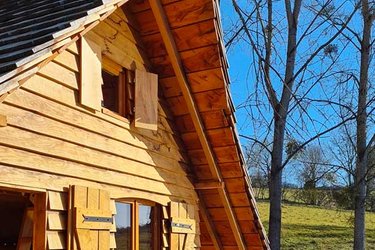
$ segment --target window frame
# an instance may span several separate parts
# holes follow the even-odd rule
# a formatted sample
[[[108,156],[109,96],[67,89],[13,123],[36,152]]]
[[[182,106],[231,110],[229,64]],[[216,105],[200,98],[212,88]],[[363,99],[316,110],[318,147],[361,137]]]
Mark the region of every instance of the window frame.
[[[106,71],[107,73],[118,77],[118,83],[117,100],[116,104],[119,112],[116,112],[104,107],[104,94],[103,99],[101,111],[104,114],[125,122],[130,123],[130,117],[135,115],[133,110],[129,111],[128,110],[129,101],[130,97],[129,91],[129,74],[132,70],[123,67],[117,63],[105,56],[102,56],[102,71]],[[132,110],[135,107],[131,107]]]
[[[114,203],[122,203],[130,205],[130,214],[131,212],[130,221],[130,226],[131,250],[139,250],[139,245],[140,241],[139,236],[139,206],[142,205],[149,206],[156,210],[154,210],[153,217],[151,220],[151,227],[153,227],[152,232],[152,236],[151,240],[153,245],[152,250],[157,250],[161,249],[161,234],[162,236],[161,227],[162,223],[161,212],[161,205],[155,202],[147,200],[141,199],[132,199],[127,198],[123,199],[116,199]]]

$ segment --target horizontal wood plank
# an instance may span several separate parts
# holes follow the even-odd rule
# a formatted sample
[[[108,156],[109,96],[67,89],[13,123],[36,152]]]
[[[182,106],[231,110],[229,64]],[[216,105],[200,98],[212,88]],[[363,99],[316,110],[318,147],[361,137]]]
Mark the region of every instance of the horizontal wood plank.
[[[185,26],[178,28],[172,30],[172,33],[175,38],[175,40],[178,51],[182,52],[182,51],[194,49],[206,46],[211,45],[217,44],[217,33],[215,29],[214,19],[209,19],[209,20],[191,25]],[[156,57],[168,55],[167,54],[160,32],[146,36],[142,36],[142,40],[147,53],[151,58]]]
[[[146,0],[140,0],[138,1],[134,1],[129,4],[129,7],[132,12],[135,13],[143,11],[150,9],[150,6],[148,1]],[[161,3],[164,5],[172,3],[178,1],[182,1],[180,0],[161,0]]]
[[[198,72],[217,68],[221,66],[219,47],[216,45],[209,46],[181,52],[180,54],[182,61],[183,67],[186,73]],[[160,57],[151,58],[150,60],[155,70],[155,72],[159,74],[161,78],[169,77],[174,76],[174,71],[168,56],[162,56]]]
[[[179,155],[176,151],[177,146],[172,135],[158,131],[155,133],[148,131],[133,130],[132,132],[126,129],[121,128],[88,113],[84,113],[80,110],[76,110],[32,94],[22,90],[18,90],[8,97],[5,103],[8,104],[20,106],[25,109],[42,114],[49,118],[58,120],[62,122],[70,124],[72,126],[98,133],[104,136],[110,136],[114,139],[131,144],[135,146],[147,149],[148,148],[154,149],[164,155],[164,151],[173,156]],[[0,108],[6,112],[7,108]],[[108,131],[112,131],[109,135]]]
[[[103,56],[106,56],[117,63],[124,67],[128,69],[132,69],[134,70],[136,68],[144,70],[146,69],[145,65],[141,62],[138,61],[131,57],[123,50],[112,44],[112,42],[107,42],[104,38],[93,32],[88,32],[85,36],[91,40],[95,40],[97,44],[101,46]]]
[[[212,69],[204,71],[200,71],[187,74],[187,77],[189,81],[192,93],[196,93],[216,89],[224,88],[224,84],[222,76],[222,71],[219,67],[215,69]],[[177,83],[177,79],[173,76],[174,77],[163,78],[159,80],[163,89],[163,93],[165,97],[172,97],[181,95],[181,91]]]
[[[52,62],[48,63],[44,68],[43,66],[39,72],[39,74],[40,74],[51,79],[71,88],[79,90],[78,89],[79,77],[78,73],[77,73],[58,64],[52,61]],[[56,77],[56,75],[58,75],[61,77]]]
[[[161,194],[170,195],[176,194],[178,196],[191,193],[195,193],[193,191],[189,192],[187,191],[194,188],[192,186],[189,188],[166,183],[162,181],[156,181],[145,178],[117,172],[118,171],[111,171],[90,167],[86,165],[70,162],[65,160],[52,158],[38,155],[38,153],[31,153],[17,149],[13,149],[5,146],[0,146],[0,151],[2,156],[0,163],[7,164],[24,168],[42,171],[52,174],[57,174],[60,176],[66,176],[94,181],[107,184],[111,184],[146,191],[150,191],[150,187],[152,187],[152,192]],[[179,185],[183,182],[189,183],[187,179],[179,178]]]
[[[2,174],[0,176],[0,184],[3,185],[13,186],[15,185],[19,188],[24,188],[25,190],[32,189],[39,189],[42,187],[50,190],[62,192],[73,183],[77,185],[104,189],[110,192],[112,198],[116,199],[123,198],[145,199],[154,201],[162,205],[167,205],[172,199],[184,199],[188,202],[194,203],[198,197],[191,198],[187,196],[181,197],[170,195],[170,196],[153,193],[146,191],[136,190],[125,187],[115,186],[112,184],[106,184],[88,180],[46,173],[39,170],[36,171],[32,170],[17,168],[8,165],[0,164],[0,170]]]
[[[190,0],[188,1],[179,1],[169,4],[164,7],[167,18],[172,29],[173,28],[179,27],[195,23],[214,18],[213,5],[211,0]],[[159,29],[158,28],[155,20],[151,10],[148,10],[137,13],[134,13],[135,19],[138,20],[139,26],[139,30],[142,35],[157,33]]]
[[[234,209],[234,214],[235,212],[237,218],[239,221],[244,220],[252,220],[254,219],[250,208],[248,207],[237,207],[235,208]],[[223,221],[227,220],[227,217],[224,208],[208,208],[208,210],[214,221]]]
[[[222,110],[213,110],[215,111],[205,112],[201,112],[201,115],[203,123],[206,129],[211,129],[220,128],[224,127],[229,126],[228,118]],[[185,115],[184,115],[176,117],[175,118],[176,125],[180,132],[182,133],[191,132],[195,130],[191,118],[189,114]]]
[[[103,156],[108,159],[120,158],[118,160],[130,166],[142,166],[141,163],[162,168],[184,175],[182,170],[178,171],[178,166],[181,166],[179,162],[159,154],[115,140],[111,140],[105,137],[95,134],[46,118],[40,116],[36,116],[32,113],[9,106],[4,111],[14,114],[10,118],[10,124],[14,126],[23,128],[43,135],[33,137],[39,137],[47,144],[48,137],[52,137],[49,143],[54,143],[66,146],[66,150],[77,150],[83,154],[71,156],[74,160],[102,166],[100,162],[106,162],[90,160],[89,154],[94,158]],[[56,151],[57,156],[65,158],[71,158],[62,152]],[[132,171],[130,167],[130,172],[135,174],[137,170]],[[83,157],[87,154],[87,162]],[[146,166],[144,167],[149,170],[151,168]],[[29,147],[34,148],[33,143]],[[112,164],[109,166],[116,166],[116,164]],[[43,149],[39,146],[35,146],[38,148]],[[173,167],[177,168],[175,172]],[[59,141],[59,139],[64,141]]]
[[[74,71],[77,72],[79,71],[79,60],[78,56],[66,50],[65,50],[54,59],[53,61],[58,63],[69,69]]]
[[[125,47],[124,53],[136,61],[143,64],[144,63],[143,52],[141,52],[136,43],[130,40],[122,34],[127,31],[125,30],[121,32],[110,25],[107,20],[104,20],[104,21],[100,23],[91,30],[90,33],[93,32],[95,33],[107,42],[111,43],[114,46],[120,49]]]

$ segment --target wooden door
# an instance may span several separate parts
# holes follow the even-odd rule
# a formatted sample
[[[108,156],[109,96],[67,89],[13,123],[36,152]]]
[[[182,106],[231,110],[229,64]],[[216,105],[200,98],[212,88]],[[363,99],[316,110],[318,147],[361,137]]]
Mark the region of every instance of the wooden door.
[[[72,186],[70,190],[68,228],[68,249],[79,250],[106,250],[110,249],[110,229],[112,228],[113,218],[110,208],[110,199],[108,191],[93,188],[78,186]]]

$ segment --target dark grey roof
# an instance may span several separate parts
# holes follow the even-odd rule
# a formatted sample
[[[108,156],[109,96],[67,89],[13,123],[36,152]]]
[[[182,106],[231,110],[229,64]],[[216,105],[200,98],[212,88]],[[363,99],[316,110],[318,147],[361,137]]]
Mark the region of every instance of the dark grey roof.
[[[16,1],[10,0],[2,0],[0,4],[0,75],[4,74],[18,67],[17,62],[26,58],[51,45],[56,33],[72,26],[71,22],[84,17],[88,15],[89,11],[104,4],[101,0],[20,0]]]

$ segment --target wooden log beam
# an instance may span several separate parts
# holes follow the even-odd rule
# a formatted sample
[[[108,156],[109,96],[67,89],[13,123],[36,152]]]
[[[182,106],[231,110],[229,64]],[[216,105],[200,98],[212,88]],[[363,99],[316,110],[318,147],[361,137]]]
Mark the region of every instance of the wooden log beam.
[[[223,180],[219,168],[215,159],[213,150],[209,142],[196,104],[193,97],[186,74],[183,68],[181,58],[178,52],[176,44],[174,39],[163,8],[161,4],[160,0],[152,0],[154,1],[149,1],[164,43],[172,65],[175,74],[188,108],[189,112],[191,115],[195,129],[198,135],[213,178],[219,182],[223,182]],[[245,249],[245,243],[239,225],[232,207],[229,200],[227,192],[224,186],[218,190],[221,198],[237,244],[239,249]],[[216,231],[212,228],[213,224],[205,224],[211,228],[208,230]],[[217,239],[213,239],[214,242]]]

